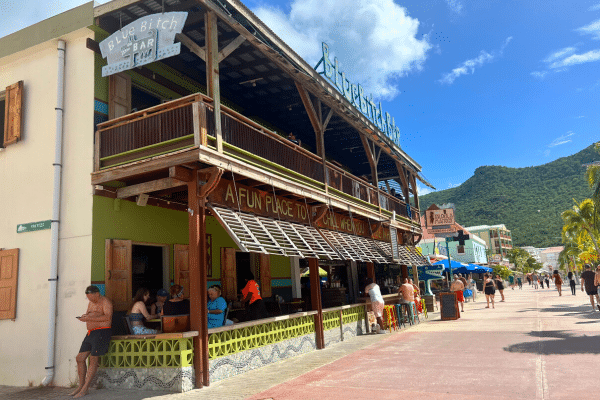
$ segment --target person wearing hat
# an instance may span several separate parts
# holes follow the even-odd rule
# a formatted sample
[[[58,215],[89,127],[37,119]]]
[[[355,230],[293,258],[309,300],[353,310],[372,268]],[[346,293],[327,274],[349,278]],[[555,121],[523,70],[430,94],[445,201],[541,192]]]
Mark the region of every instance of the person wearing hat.
[[[168,298],[168,292],[164,289],[160,288],[157,292],[156,297],[156,301],[151,307],[151,313],[154,314],[160,314],[164,305]]]

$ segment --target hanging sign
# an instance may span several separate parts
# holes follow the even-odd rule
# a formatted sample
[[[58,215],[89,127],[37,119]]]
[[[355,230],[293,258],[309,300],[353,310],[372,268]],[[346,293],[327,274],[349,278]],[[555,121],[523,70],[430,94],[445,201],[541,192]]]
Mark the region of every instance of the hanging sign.
[[[44,220],[46,221],[42,221],[30,223],[26,223],[17,225],[17,233],[31,232],[34,231],[42,230],[46,230],[51,228],[51,220]]]
[[[364,90],[360,84],[353,84],[346,76],[344,72],[340,71],[337,56],[332,63],[329,57],[329,51],[327,43],[322,43],[322,58],[314,69],[316,70],[323,62],[324,69],[321,73],[325,75],[330,81],[332,81],[341,94],[353,105],[358,109],[389,138],[400,147],[400,130],[395,124],[395,119],[388,113],[382,110],[381,102],[375,103],[372,94],[368,96],[364,93]]]
[[[187,17],[188,12],[168,12],[170,13],[152,14],[136,20],[111,35],[100,43],[101,56],[107,59],[108,64],[102,68],[102,77],[107,76],[179,54],[181,49],[181,43],[174,43],[176,34],[181,33]]]

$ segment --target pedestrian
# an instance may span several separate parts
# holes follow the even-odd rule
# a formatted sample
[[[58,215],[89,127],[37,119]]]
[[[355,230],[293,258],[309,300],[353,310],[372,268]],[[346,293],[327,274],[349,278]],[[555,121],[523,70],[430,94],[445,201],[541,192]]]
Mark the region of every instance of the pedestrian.
[[[501,300],[499,301],[504,302],[505,300],[505,298],[503,293],[504,287],[502,277],[501,279],[500,275],[496,275],[496,279],[495,281],[496,287],[500,293],[501,295]]]
[[[592,312],[595,312],[595,308],[594,299],[599,303],[598,308],[600,311],[600,299],[598,295],[597,287],[595,284],[596,279],[596,275],[591,269],[591,264],[585,264],[585,269],[581,276],[581,290],[583,291],[585,285],[585,290],[590,298],[590,302],[592,306]]]
[[[472,275],[471,273],[469,276],[469,288],[472,292],[473,298],[473,302],[477,301],[476,300],[477,289],[477,285],[475,280]]]
[[[538,289],[538,277],[536,273],[533,273],[533,275],[531,277],[532,284],[534,289]]]
[[[461,306],[461,311],[464,312],[464,294],[463,296],[464,285],[463,283],[455,273],[454,278],[455,278],[451,285],[450,289],[451,291],[456,293],[456,295],[457,299]]]
[[[510,275],[509,278],[509,285],[510,285],[512,290],[514,290],[515,283],[515,279],[514,275]]]
[[[542,275],[540,275],[539,280],[540,285],[543,290],[544,288],[544,276]]]
[[[550,284],[549,276],[547,273],[544,277],[545,285],[546,283],[546,288],[549,289],[549,282]]]
[[[492,308],[495,308],[494,304],[495,286],[494,280],[490,278],[490,274],[486,273],[484,275],[484,283],[483,281],[484,292],[486,297],[487,305],[485,308],[489,308],[490,298],[492,303]]]
[[[371,278],[367,278],[366,282],[365,293],[368,293],[370,297],[372,310],[375,315],[377,321],[377,325],[375,328],[376,333],[385,333],[384,328],[383,318],[384,302],[383,298],[381,294],[380,288]],[[414,290],[412,286],[410,286],[411,293]]]
[[[532,285],[532,281],[530,273],[529,275],[528,273],[526,277],[529,285],[530,286]]]
[[[567,276],[568,276],[570,288],[571,288],[572,295],[576,295],[576,292],[574,275],[572,271],[569,271]]]
[[[522,290],[522,277],[517,277],[517,283],[520,290]]]
[[[553,275],[554,282],[556,287],[560,297],[561,295],[562,297],[562,285],[563,281],[558,271],[559,270],[554,270]]]
[[[113,310],[112,302],[107,298],[101,295],[98,287],[91,285],[86,288],[85,292],[86,296],[89,301],[86,313],[78,317],[79,321],[86,323],[87,333],[83,341],[76,359],[78,376],[78,386],[70,395],[76,398],[82,397],[86,395],[97,371],[100,357],[108,352],[112,333],[111,327]],[[86,362],[89,356],[89,367]]]

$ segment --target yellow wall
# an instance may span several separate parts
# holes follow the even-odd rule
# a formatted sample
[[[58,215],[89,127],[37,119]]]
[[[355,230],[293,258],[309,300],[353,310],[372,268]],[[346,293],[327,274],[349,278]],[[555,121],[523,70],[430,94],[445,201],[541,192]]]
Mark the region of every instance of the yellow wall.
[[[55,137],[57,78],[57,39],[48,41],[0,59],[0,88],[24,80],[22,140],[0,151],[0,218],[0,248],[20,248],[16,320],[0,320],[0,376],[4,385],[38,385],[46,374],[48,317],[51,237],[49,230],[16,234],[17,224],[50,220],[52,211],[53,172]],[[58,304],[56,347],[56,384],[67,385],[76,379],[74,359],[85,333],[85,326],[73,317],[82,314],[88,306],[84,291],[90,280],[92,217],[92,188],[89,180],[93,165],[93,53],[85,47],[86,37],[93,37],[92,32],[85,28],[62,37],[66,44],[63,164],[59,237]]]

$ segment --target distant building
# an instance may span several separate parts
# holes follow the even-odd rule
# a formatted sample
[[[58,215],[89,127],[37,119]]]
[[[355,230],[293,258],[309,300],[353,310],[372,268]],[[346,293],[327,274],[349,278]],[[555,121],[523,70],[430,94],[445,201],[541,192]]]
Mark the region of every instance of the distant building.
[[[507,259],[507,252],[513,248],[511,231],[507,229],[504,224],[490,226],[488,225],[483,225],[468,227],[466,227],[467,230],[485,241],[490,252],[490,259],[499,262]]]
[[[535,261],[541,263],[541,259],[540,254],[542,250],[545,250],[542,248],[536,248],[532,246],[525,246],[520,248],[526,251],[533,257]]]
[[[540,254],[540,261],[544,266],[546,268],[550,271],[555,270],[553,269],[558,269],[559,262],[558,261],[558,257],[560,253],[564,248],[564,246],[555,246],[557,247],[552,247],[541,249]]]
[[[472,234],[458,223],[453,223],[454,230],[462,230],[464,234],[469,234],[470,238],[466,240],[464,246],[460,246],[459,242],[455,241],[448,243],[448,247],[451,259],[460,262],[468,263],[487,264],[486,249],[487,251],[486,242],[477,236]],[[423,215],[421,222],[423,233],[423,237],[419,244],[421,248],[423,255],[439,255],[447,257],[447,250],[444,236],[456,236],[456,233],[450,234],[446,233],[441,235],[434,235],[431,228],[426,227],[425,218]]]

